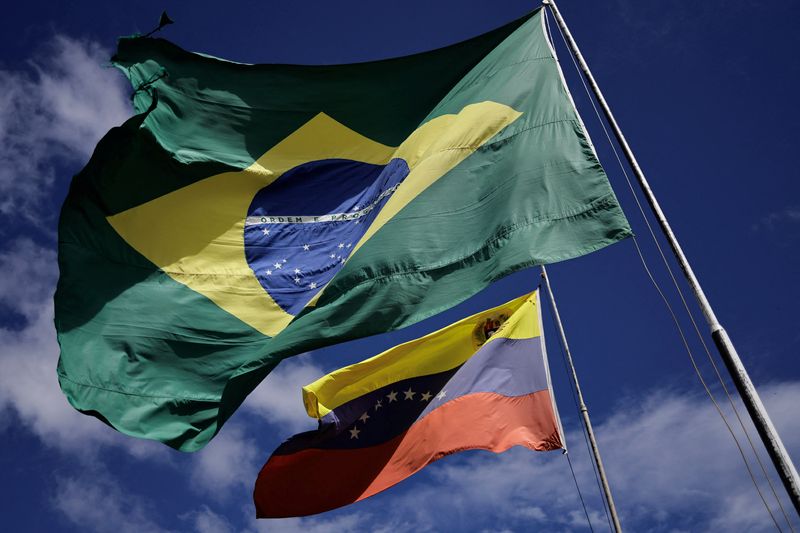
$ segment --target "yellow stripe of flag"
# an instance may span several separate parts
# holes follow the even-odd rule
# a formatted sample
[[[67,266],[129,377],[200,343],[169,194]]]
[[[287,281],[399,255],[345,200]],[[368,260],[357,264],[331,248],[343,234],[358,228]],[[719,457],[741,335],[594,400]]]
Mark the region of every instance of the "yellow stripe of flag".
[[[509,317],[487,342],[502,338],[513,339],[525,339],[539,337],[541,333],[537,315],[535,291],[501,305],[473,315],[437,331],[397,346],[359,363],[335,371],[302,388],[303,398],[309,417],[321,418],[337,407],[387,385],[409,378],[440,373],[454,368],[462,364],[474,354],[480,346],[480,338],[475,336],[487,319]]]

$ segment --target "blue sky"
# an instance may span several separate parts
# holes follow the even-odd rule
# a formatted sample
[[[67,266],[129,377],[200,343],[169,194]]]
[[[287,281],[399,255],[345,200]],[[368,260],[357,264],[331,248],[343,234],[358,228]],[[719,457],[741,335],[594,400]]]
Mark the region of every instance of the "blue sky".
[[[100,136],[131,114],[129,91],[116,71],[101,68],[121,35],[151,30],[164,6],[177,22],[162,34],[185,48],[245,62],[334,63],[393,57],[446,45],[494,28],[528,11],[534,3],[460,1],[164,3],[102,2],[59,3],[30,0],[5,9],[0,24],[0,465],[0,512],[9,531],[588,531],[564,456],[514,450],[501,455],[473,451],[446,458],[398,486],[371,499],[315,518],[255,522],[250,495],[257,471],[282,438],[315,425],[304,414],[298,388],[327,372],[536,287],[537,271],[518,272],[446,314],[399,332],[342,345],[287,361],[258,388],[208,448],[191,455],[117,434],[96,420],[71,411],[54,378],[57,350],[52,323],[52,293],[57,275],[55,250],[57,214],[71,176],[85,163]],[[800,373],[797,301],[800,297],[800,183],[796,162],[800,34],[795,27],[800,5],[792,2],[583,2],[563,0],[560,6],[650,180],[715,309],[734,340],[793,457],[800,458]],[[667,311],[643,271],[631,241],[622,242],[595,254],[549,267],[624,526],[629,531],[768,531],[776,529],[747,475],[734,444],[700,386]],[[681,305],[557,34],[564,72],[617,193],[652,268],[676,309]],[[556,395],[576,470],[596,531],[607,527],[549,318],[545,315]],[[714,374],[695,335],[689,341],[708,381]],[[784,530],[788,528],[763,478],[761,486]],[[784,505],[796,529],[800,524],[784,497]],[[681,324],[692,333],[684,312]]]

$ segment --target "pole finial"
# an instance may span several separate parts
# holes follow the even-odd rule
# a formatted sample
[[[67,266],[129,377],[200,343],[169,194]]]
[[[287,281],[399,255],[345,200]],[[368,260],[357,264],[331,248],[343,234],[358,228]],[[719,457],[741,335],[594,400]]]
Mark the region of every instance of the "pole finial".
[[[167,25],[174,24],[174,22],[168,15],[166,11],[162,11],[162,13],[160,17],[158,26],[143,36],[144,37],[148,37],[157,32]]]

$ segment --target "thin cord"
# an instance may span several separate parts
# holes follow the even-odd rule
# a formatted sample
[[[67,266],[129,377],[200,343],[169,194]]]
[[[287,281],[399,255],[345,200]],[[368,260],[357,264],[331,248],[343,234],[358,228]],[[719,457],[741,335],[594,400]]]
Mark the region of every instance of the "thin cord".
[[[611,521],[610,516],[605,498],[603,494],[598,471],[594,459],[590,459],[591,464],[601,502],[603,503],[603,509],[606,516],[610,531],[613,531],[613,527]],[[593,455],[588,438],[587,431],[584,425],[583,421],[581,421],[581,431],[587,451],[589,457],[592,458]],[[569,369],[567,364],[565,350],[563,343],[559,335],[555,335],[559,338],[559,345],[563,363],[566,373],[569,373]],[[574,389],[570,387],[572,397],[576,412],[580,413],[580,410]]]
[[[762,471],[790,529],[794,529],[769,477],[756,449],[715,362],[699,329],[678,282],[657,239],[654,231],[646,215],[629,177],[624,165],[593,99],[574,57],[570,54],[573,63],[589,100],[622,172],[642,217],[655,244],[696,333],[701,343],[740,425],[746,437]],[[763,496],[750,468],[748,461],[722,411],[718,408],[719,413],[729,430],[741,454],[756,489],[773,521],[780,530],[769,506]],[[667,301],[649,270],[637,242],[634,237],[635,244],[641,260],[651,279],[666,303]],[[690,351],[690,358],[697,374],[716,406],[716,401],[708,390]],[[562,38],[567,46],[565,37],[559,28]],[[680,326],[676,319],[676,324],[680,331]],[[683,339],[683,333],[681,329],[681,335]],[[688,349],[688,344],[684,341]]]
[[[586,517],[589,528],[592,532],[594,532],[584,499],[580,490],[576,475],[572,465],[569,453],[565,451],[563,455],[567,457],[568,464],[575,484],[578,495]]]
[[[731,435],[744,462],[750,477],[757,492],[777,529],[782,532],[782,530],[765,499],[760,489],[742,448],[732,429],[709,387],[705,381],[693,355],[678,319],[662,290],[653,276],[645,260],[638,243],[637,239],[633,236],[633,240],[642,265],[651,281],[661,297],[671,316],[677,328],[694,370],[706,393],[712,402],[720,417]]]
[[[581,416],[579,415],[581,419],[581,430],[591,464],[597,487],[610,530],[613,531],[613,527],[611,521],[607,503],[605,499],[599,477],[599,473],[596,466],[588,438],[587,431]],[[566,349],[563,343],[563,340],[560,335],[555,335],[558,339],[558,343],[560,350],[562,362],[566,373],[570,373],[566,357]],[[576,412],[580,413],[579,403],[574,388],[570,386],[570,390]],[[549,292],[549,282],[547,288]]]

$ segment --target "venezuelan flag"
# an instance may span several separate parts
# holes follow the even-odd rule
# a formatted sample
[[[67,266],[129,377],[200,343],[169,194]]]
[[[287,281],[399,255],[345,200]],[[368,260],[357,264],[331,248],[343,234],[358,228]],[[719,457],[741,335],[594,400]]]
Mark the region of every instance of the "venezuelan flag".
[[[320,429],[292,437],[274,452],[257,477],[254,495],[258,518],[301,516],[323,512],[369,497],[392,486],[444,456],[467,449],[484,449],[499,453],[517,444],[539,452],[563,448],[562,433],[552,393],[536,292],[475,315],[423,337],[398,346],[365,361],[333,372],[302,389],[308,415],[320,419]]]
[[[450,47],[406,57],[358,64],[318,66],[240,64],[182,50],[165,40],[139,37],[121,39],[113,62],[131,81],[137,115],[105,135],[87,166],[75,177],[62,210],[59,229],[59,281],[55,299],[55,318],[61,350],[58,372],[61,388],[74,408],[96,416],[127,434],[161,441],[181,450],[197,450],[210,440],[250,392],[283,358],[343,341],[402,328],[454,306],[501,277],[528,266],[581,256],[631,235],[629,227],[561,80],[560,70],[545,35],[541,10],[498,29]]]

